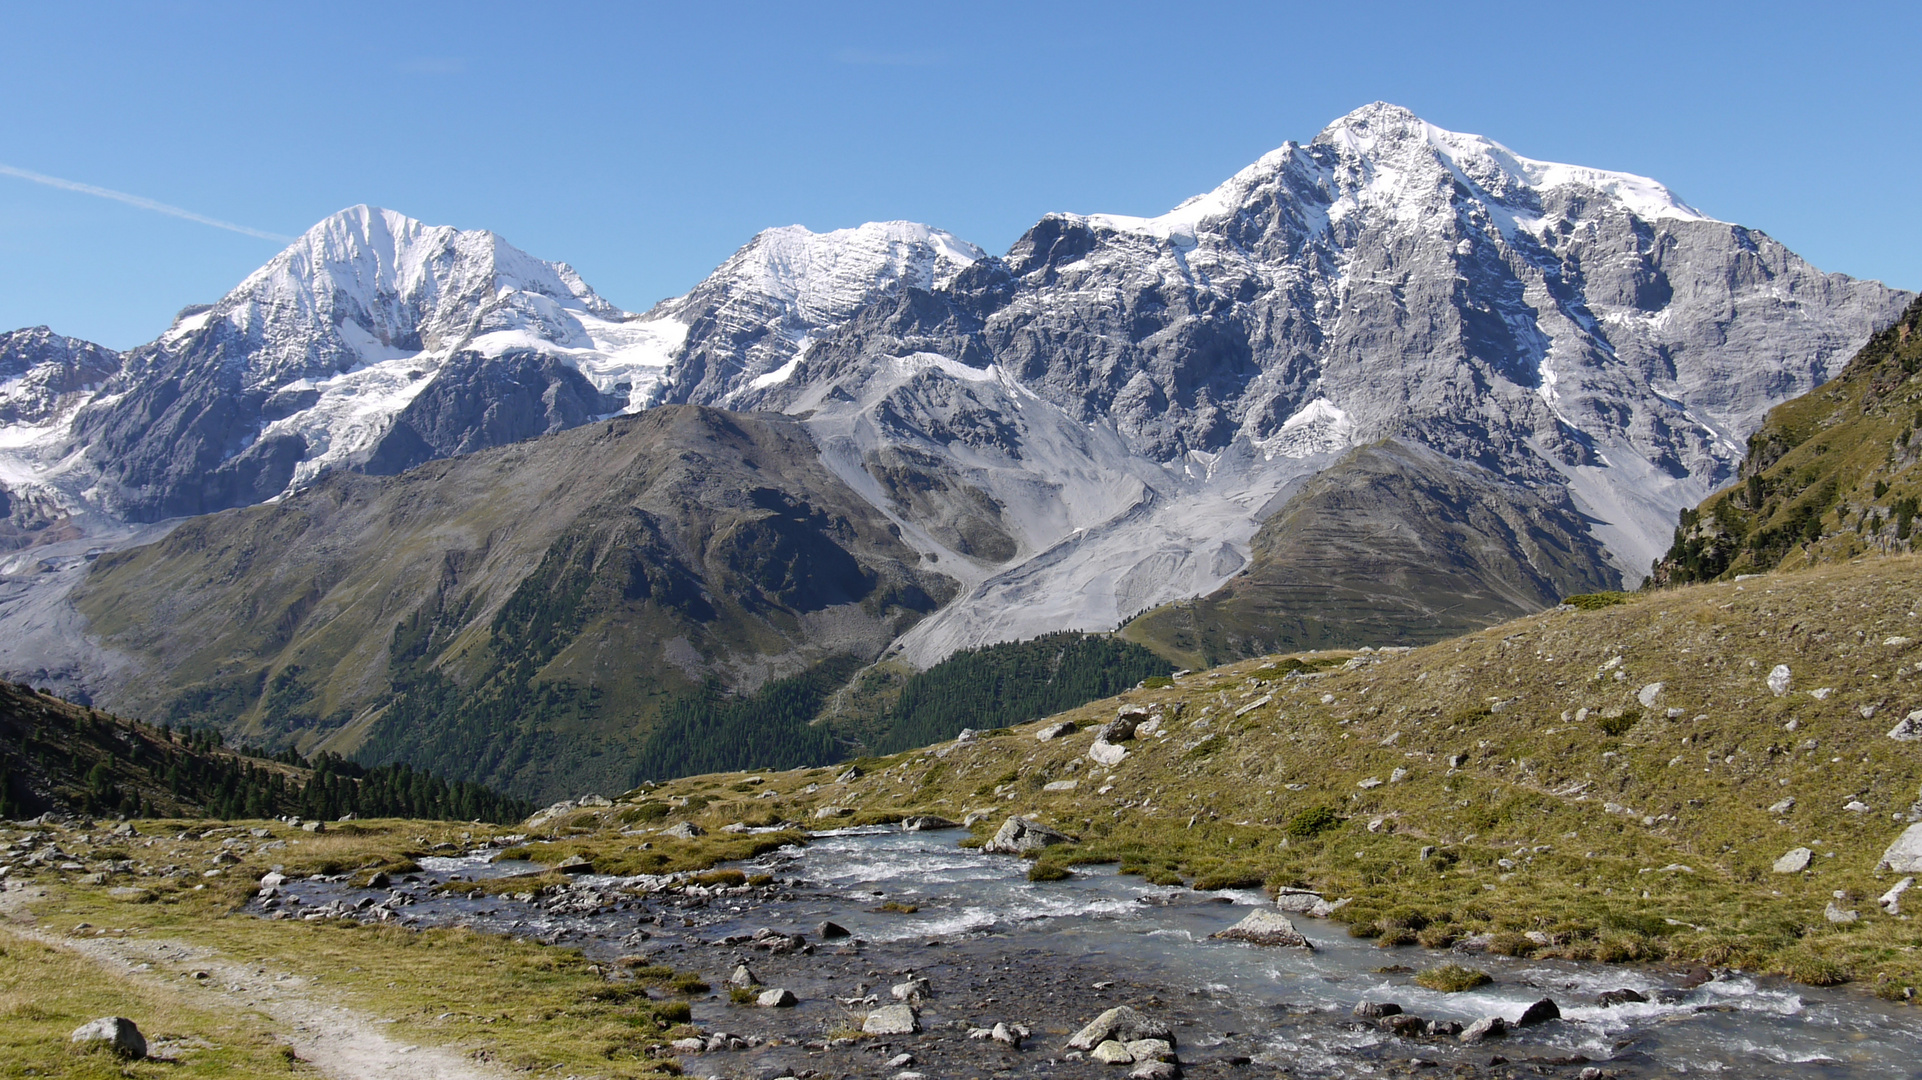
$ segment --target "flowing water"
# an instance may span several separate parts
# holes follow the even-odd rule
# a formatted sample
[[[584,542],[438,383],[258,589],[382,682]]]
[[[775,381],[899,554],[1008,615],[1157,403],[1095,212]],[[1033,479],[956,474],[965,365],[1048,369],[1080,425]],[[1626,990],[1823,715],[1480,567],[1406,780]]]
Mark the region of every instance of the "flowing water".
[[[1209,938],[1267,901],[1252,889],[1206,893],[1155,887],[1106,867],[1082,867],[1066,882],[1029,883],[1022,861],[957,848],[957,832],[835,831],[741,867],[776,874],[778,896],[647,896],[570,912],[501,897],[470,899],[418,883],[395,917],[422,925],[461,924],[580,947],[595,958],[643,952],[717,982],[744,958],[766,982],[793,989],[803,1003],[794,1010],[746,1010],[719,996],[696,1002],[695,1021],[708,1030],[760,1030],[801,1043],[857,1019],[868,993],[888,1003],[888,983],[911,971],[935,984],[921,1021],[933,1032],[1008,1021],[1036,1029],[1028,1050],[986,1059],[985,1043],[967,1043],[996,1075],[1125,1075],[1125,1071],[1061,1059],[1063,1035],[1113,1004],[1132,1003],[1177,1025],[1184,1066],[1253,1075],[1366,1076],[1463,1065],[1475,1071],[1576,1076],[1584,1067],[1623,1077],[1686,1075],[1817,1078],[1922,1076],[1922,1021],[1914,1011],[1852,990],[1819,990],[1733,972],[1685,989],[1680,972],[1657,968],[1454,956],[1417,948],[1379,949],[1330,922],[1297,918],[1316,950],[1253,947]],[[1542,996],[1556,1000],[1563,1018],[1470,1048],[1451,1040],[1401,1039],[1351,1015],[1357,1001],[1393,1002],[1421,1018],[1470,1022],[1495,1014],[1512,1021]],[[841,924],[858,944],[820,941],[815,956],[761,956],[740,941],[763,927],[814,938],[824,919]],[[690,1075],[776,1075],[800,1069],[793,1049],[686,1060]],[[1478,990],[1446,995],[1414,985],[1413,971],[1454,960],[1485,969],[1496,981]],[[483,854],[420,861],[429,881],[469,880],[537,869],[529,864],[491,863]],[[309,905],[389,896],[340,882],[308,881],[287,890]],[[1598,995],[1617,988],[1640,991],[1648,1002],[1602,1008]],[[633,880],[589,876],[578,887],[611,896]],[[817,1062],[819,1075],[886,1075],[872,1068]],[[911,1039],[891,1047],[932,1054]],[[880,909],[889,900],[913,913]]]

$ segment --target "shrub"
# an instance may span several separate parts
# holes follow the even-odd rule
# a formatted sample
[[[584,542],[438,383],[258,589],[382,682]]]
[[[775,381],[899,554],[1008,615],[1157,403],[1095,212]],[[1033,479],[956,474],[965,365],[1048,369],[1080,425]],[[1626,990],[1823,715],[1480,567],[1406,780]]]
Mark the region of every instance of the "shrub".
[[[1072,876],[1072,872],[1066,867],[1057,863],[1037,861],[1027,872],[1027,879],[1032,882],[1044,882],[1064,880]]]
[[[1461,992],[1492,983],[1492,977],[1482,971],[1451,963],[1424,970],[1417,974],[1414,981],[1419,985],[1432,990],[1447,993]]]
[[[1606,591],[1588,594],[1578,594],[1565,597],[1562,602],[1579,610],[1590,611],[1627,603],[1631,597],[1626,593],[1614,591]]]
[[[691,1019],[691,1006],[685,1001],[669,1001],[653,1003],[653,1011],[657,1019],[665,1023],[688,1023]]]
[[[674,977],[670,984],[675,992],[686,995],[698,995],[707,993],[710,989],[709,985],[696,972],[684,972]]]
[[[1333,809],[1323,806],[1300,811],[1287,822],[1284,830],[1289,837],[1299,839],[1311,838],[1339,826],[1343,820]]]

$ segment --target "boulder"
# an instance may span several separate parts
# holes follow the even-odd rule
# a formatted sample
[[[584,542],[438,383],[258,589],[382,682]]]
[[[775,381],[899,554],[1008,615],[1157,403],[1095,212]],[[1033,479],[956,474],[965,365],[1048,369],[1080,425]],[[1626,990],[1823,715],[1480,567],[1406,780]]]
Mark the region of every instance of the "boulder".
[[[613,806],[612,801],[606,797],[598,794],[587,794],[576,800],[578,806],[583,807],[604,808]]]
[[[1922,821],[1907,827],[1885,850],[1877,864],[1877,870],[1903,874],[1922,873]]]
[[[1766,680],[1767,685],[1772,694],[1777,697],[1784,696],[1790,689],[1792,679],[1790,667],[1785,664],[1778,664],[1769,673]]]
[[[1074,1035],[1067,1044],[1068,1049],[1091,1051],[1102,1042],[1112,1039],[1125,1043],[1141,1039],[1161,1039],[1175,1046],[1175,1039],[1171,1026],[1151,1018],[1131,1007],[1124,1005],[1105,1011]]]
[[[1834,924],[1849,924],[1858,921],[1860,917],[1859,911],[1852,909],[1845,909],[1832,899],[1827,905],[1825,911],[1825,919]]]
[[[1257,945],[1295,947],[1313,950],[1313,945],[1295,926],[1287,916],[1278,911],[1258,909],[1230,928],[1214,933],[1210,937],[1244,942]]]
[[[1797,847],[1787,852],[1773,863],[1773,870],[1777,873],[1800,873],[1808,868],[1813,853],[1808,847]]]
[[[935,815],[916,815],[904,819],[901,823],[901,828],[905,831],[911,832],[948,829],[960,827],[957,822]]]
[[[1450,1020],[1431,1020],[1426,1023],[1423,1029],[1423,1034],[1429,1037],[1438,1038],[1458,1038],[1463,1030],[1463,1026],[1458,1022]]]
[[[855,812],[852,807],[828,805],[817,808],[812,816],[816,819],[830,819],[850,816]]]
[[[1076,789],[1079,781],[1073,780],[1057,780],[1043,784],[1043,793],[1063,793],[1070,792]]]
[[[727,980],[729,986],[746,989],[760,985],[760,981],[753,973],[746,964],[738,964]]]
[[[1139,706],[1123,706],[1118,710],[1116,719],[1102,726],[1097,732],[1097,738],[1112,743],[1124,742],[1135,738],[1139,727],[1149,719],[1149,711]]]
[[[1111,766],[1117,765],[1129,755],[1127,749],[1098,737],[1090,746],[1088,757],[1100,765]]]
[[[931,983],[926,977],[915,976],[905,982],[891,987],[891,996],[898,1001],[915,1003],[931,995]]]
[[[981,848],[984,852],[1020,855],[1025,852],[1065,843],[1076,843],[1077,838],[1019,816],[1010,816],[992,839]]]
[[[1079,730],[1077,725],[1072,722],[1061,722],[1045,725],[1035,734],[1038,741],[1045,742],[1064,737],[1075,733]]]
[[[1518,1027],[1527,1027],[1532,1026],[1561,1018],[1561,1012],[1557,1004],[1550,998],[1543,998],[1528,1006],[1513,1026]]]
[[[693,839],[705,834],[705,830],[691,822],[683,821],[662,831],[661,835],[682,839]]]
[[[1019,1050],[1026,1029],[1011,1026],[997,1021],[990,1033],[990,1038],[995,1041]]]
[[[1402,1007],[1398,1004],[1390,1002],[1373,1002],[1365,999],[1358,1002],[1352,1011],[1353,1015],[1359,1018],[1370,1019],[1379,1019],[1404,1013]]]
[[[122,1017],[113,1016],[96,1019],[71,1032],[70,1043],[101,1044],[116,1056],[131,1060],[144,1059],[147,1054],[147,1042],[133,1020]]]
[[[260,879],[259,884],[262,889],[274,888],[283,884],[288,880],[285,875],[277,872],[270,872]]]
[[[694,1037],[688,1037],[674,1040],[669,1043],[669,1048],[676,1053],[701,1053],[707,1050],[707,1041]]]
[[[1173,1061],[1177,1058],[1172,1044],[1165,1040],[1153,1038],[1130,1040],[1124,1046],[1135,1062],[1158,1061]]]
[[[1900,914],[1900,897],[1913,886],[1915,878],[1911,876],[1901,879],[1879,898],[1878,903],[1885,913],[1893,916]]]
[[[1414,1038],[1424,1034],[1429,1023],[1420,1017],[1410,1014],[1403,1013],[1383,1018],[1379,1022],[1380,1027],[1399,1037],[1406,1038]]]
[[[1474,1022],[1462,1030],[1457,1037],[1460,1042],[1466,1044],[1476,1044],[1489,1039],[1500,1038],[1506,1035],[1508,1025],[1501,1016],[1490,1016]]]
[[[1275,897],[1275,905],[1278,910],[1291,913],[1307,915],[1319,904],[1325,902],[1319,894],[1309,890],[1294,888],[1281,888]]]
[[[897,1036],[917,1033],[920,1029],[916,1012],[911,1005],[905,1003],[879,1007],[869,1012],[863,1022],[862,1029],[864,1034]]]
[[[1646,995],[1632,989],[1625,988],[1604,992],[1599,996],[1598,1003],[1603,1007],[1616,1007],[1621,1005],[1645,1003],[1649,1000]]]
[[[1137,1062],[1129,1074],[1130,1080],[1177,1080],[1180,1074],[1178,1066],[1173,1062],[1154,1060]]]
[[[1891,730],[1887,733],[1889,738],[1898,741],[1922,741],[1922,710],[1916,710],[1911,712]]]
[[[1116,1040],[1105,1040],[1096,1046],[1089,1054],[1091,1059],[1103,1064],[1114,1065],[1132,1064],[1135,1060],[1123,1043]]]
[[[590,873],[593,868],[592,862],[581,855],[570,855],[553,868],[560,873],[569,875]]]
[[[846,928],[832,921],[825,921],[818,925],[817,932],[819,937],[824,940],[850,937],[850,932]]]
[[[798,1002],[797,998],[790,990],[779,988],[765,990],[757,996],[757,1004],[761,1007],[779,1008],[794,1007]]]

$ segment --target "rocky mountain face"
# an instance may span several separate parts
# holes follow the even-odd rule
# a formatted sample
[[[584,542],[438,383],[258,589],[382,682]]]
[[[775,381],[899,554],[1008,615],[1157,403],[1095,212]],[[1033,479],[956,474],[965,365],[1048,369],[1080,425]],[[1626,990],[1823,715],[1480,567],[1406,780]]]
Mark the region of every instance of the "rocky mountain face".
[[[48,327],[41,326],[0,334],[0,424],[16,428],[47,425],[62,419],[119,371],[123,360],[118,353],[99,345],[53,333]]]
[[[672,406],[423,466],[393,478],[339,472],[270,506],[189,520],[156,544],[102,556],[73,598],[104,646],[139,659],[135,674],[97,695],[157,721],[212,723],[256,743],[402,760],[543,799],[589,784],[621,788],[664,709],[713,683],[725,691],[748,690],[828,661],[865,663],[955,592],[952,581],[925,568],[883,515],[821,466],[805,429],[789,418]]]
[[[918,626],[903,648],[923,664],[957,647],[1067,627],[1107,627],[1153,605],[1211,591],[1248,562],[1256,529],[1304,481],[1357,447],[1386,439],[1436,452],[1473,489],[1494,481],[1536,493],[1569,543],[1604,553],[1609,583],[1636,583],[1663,546],[1675,514],[1733,474],[1745,438],[1769,407],[1822,381],[1867,336],[1898,313],[1911,294],[1817,271],[1762,233],[1708,218],[1650,179],[1526,159],[1487,139],[1443,131],[1394,106],[1375,104],[1338,120],[1307,145],[1287,144],[1209,192],[1156,219],[1050,214],[999,259],[978,260],[944,286],[870,304],[780,368],[756,369],[730,404],[805,414],[832,468],[897,514],[904,528],[970,586],[965,600]],[[914,454],[953,512],[992,525],[1010,544],[968,551],[916,525],[927,516],[887,488],[888,455]],[[1526,563],[1534,604],[1595,583],[1596,571],[1555,560]],[[666,394],[701,392],[670,372]],[[1354,641],[1365,623],[1330,628],[1329,634]],[[1456,604],[1449,593],[1423,598],[1421,608]]]

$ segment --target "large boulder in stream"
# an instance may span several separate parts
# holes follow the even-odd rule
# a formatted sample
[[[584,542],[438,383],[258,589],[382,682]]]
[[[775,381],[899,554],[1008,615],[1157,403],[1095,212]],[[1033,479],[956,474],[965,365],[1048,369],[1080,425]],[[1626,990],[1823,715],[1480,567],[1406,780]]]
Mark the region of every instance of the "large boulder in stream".
[[[1004,823],[993,838],[981,847],[984,852],[1020,855],[1026,852],[1060,844],[1078,842],[1076,838],[1020,816],[1011,816]]]
[[[1214,938],[1244,942],[1256,945],[1294,947],[1312,950],[1313,946],[1286,915],[1274,910],[1258,909],[1230,928],[1211,934]]]

